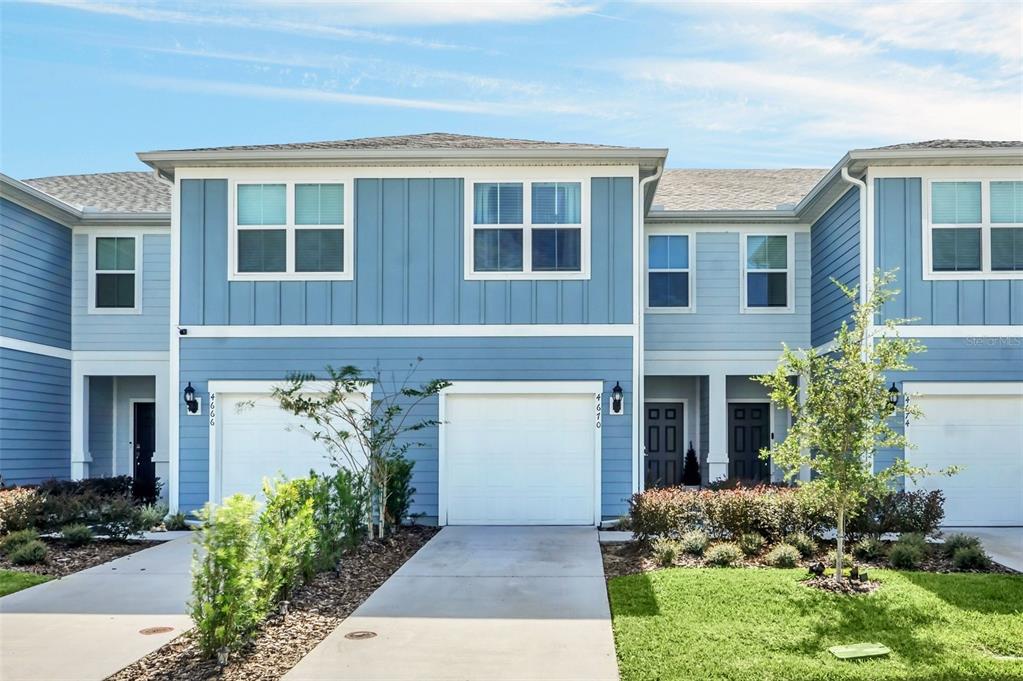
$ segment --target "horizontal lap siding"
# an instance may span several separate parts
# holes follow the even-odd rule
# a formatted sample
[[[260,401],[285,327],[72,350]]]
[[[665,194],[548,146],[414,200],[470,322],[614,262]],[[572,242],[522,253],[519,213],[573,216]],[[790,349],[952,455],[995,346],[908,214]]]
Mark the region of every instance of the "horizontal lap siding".
[[[466,324],[632,323],[632,241],[634,217],[632,178],[593,178],[591,186],[591,278],[587,281],[467,281],[464,276],[464,191],[462,179],[357,179],[353,215],[356,229],[354,280],[329,282],[228,282],[227,182],[223,180],[183,180],[181,191],[182,272],[195,273],[181,291],[181,320],[183,325]]]
[[[68,228],[5,199],[0,199],[0,336],[67,349],[71,347],[71,232]]]
[[[1018,338],[980,338],[920,338],[927,351],[911,357],[909,362],[916,370],[891,374],[889,380],[894,381],[901,390],[904,381],[919,382],[1023,382],[1023,345]],[[902,450],[887,449],[878,451],[875,457],[875,469],[882,470],[904,455]],[[903,424],[901,420],[894,425],[899,432],[903,432]]]
[[[90,314],[88,310],[88,284],[89,270],[88,253],[89,235],[79,234],[74,237],[74,286],[73,297],[74,350],[103,350],[158,351],[167,350],[169,346],[170,308],[170,236],[163,234],[146,234],[142,236],[142,314]],[[130,228],[125,228],[124,235],[132,236]]]
[[[586,337],[530,338],[505,337],[495,338],[311,338],[181,339],[180,390],[189,380],[202,396],[207,396],[209,380],[274,380],[296,371],[324,374],[324,366],[353,364],[369,374],[375,365],[381,368],[385,385],[402,379],[418,356],[423,358],[411,380],[414,385],[437,378],[455,381],[498,380],[604,380],[605,393],[619,380],[626,393],[626,413],[622,416],[605,416],[602,429],[602,514],[611,518],[625,513],[632,482],[631,396],[632,392],[632,339],[628,337]],[[180,404],[180,506],[186,510],[200,507],[208,498],[209,442],[208,418],[186,417]],[[415,438],[425,446],[410,449],[408,456],[416,461],[413,484],[417,489],[412,512],[437,517],[437,428],[430,428]],[[437,399],[420,405],[419,418],[437,419]]]
[[[859,189],[849,189],[811,228],[811,342],[815,347],[831,340],[843,320],[847,320],[852,312],[852,304],[831,279],[836,280],[851,288],[859,283],[860,254],[860,230]]]
[[[67,478],[70,474],[70,360],[0,348],[0,402],[3,406],[0,416],[0,475],[5,483],[27,484],[40,482],[53,477]]]
[[[696,311],[689,313],[649,313],[645,315],[645,349],[649,351],[682,350],[780,350],[783,341],[794,347],[806,347],[809,341],[810,307],[810,235],[803,232],[795,235],[795,311],[790,314],[740,314],[740,234],[736,232],[696,232],[694,283],[692,294]]]
[[[913,318],[916,325],[1023,325],[1023,280],[956,280],[928,281],[923,280],[921,178],[885,178],[875,180],[875,234],[877,267],[886,272],[898,267],[895,286],[902,294],[887,304],[883,311],[884,318]]]

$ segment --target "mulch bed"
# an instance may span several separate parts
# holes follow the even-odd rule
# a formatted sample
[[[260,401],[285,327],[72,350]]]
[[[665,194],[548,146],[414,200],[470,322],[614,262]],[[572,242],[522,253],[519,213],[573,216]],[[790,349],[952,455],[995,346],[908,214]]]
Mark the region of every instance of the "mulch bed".
[[[249,681],[279,679],[331,632],[375,591],[382,583],[421,548],[438,531],[435,527],[404,527],[386,539],[368,541],[342,561],[339,572],[320,573],[311,583],[300,588],[291,598],[287,616],[271,615],[258,629],[250,642],[232,655],[227,665],[221,668],[216,661],[203,658],[190,635],[186,633],[132,665],[111,676],[108,681],[154,681],[220,679]]]
[[[871,580],[864,582],[847,578],[837,584],[833,576],[816,576],[805,580],[801,583],[810,588],[815,588],[823,591],[845,595],[867,594],[877,590],[880,586],[879,582]]]
[[[36,565],[14,565],[5,557],[0,557],[0,568],[7,570],[27,572],[59,578],[129,555],[161,543],[156,541],[140,540],[117,541],[113,540],[96,540],[84,546],[76,547],[68,546],[63,540],[44,537],[40,539],[47,545],[49,550],[46,563]]]

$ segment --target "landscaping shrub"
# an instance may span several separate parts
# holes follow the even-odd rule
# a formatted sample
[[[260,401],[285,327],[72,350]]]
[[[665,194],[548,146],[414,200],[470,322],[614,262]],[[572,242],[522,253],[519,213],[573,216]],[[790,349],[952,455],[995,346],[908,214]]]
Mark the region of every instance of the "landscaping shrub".
[[[35,539],[16,546],[7,555],[10,562],[16,565],[29,565],[42,563],[46,561],[48,550],[47,546],[41,541]]]
[[[806,559],[815,555],[818,550],[818,546],[812,537],[808,534],[804,532],[794,532],[787,535],[784,539],[784,543],[796,548],[802,558]]]
[[[415,462],[408,459],[403,456],[396,456],[385,460],[387,482],[385,506],[385,523],[392,526],[400,525],[409,514],[409,509],[417,488],[411,486],[412,474]]]
[[[682,535],[679,541],[679,547],[682,552],[689,555],[698,556],[703,555],[709,543],[709,539],[706,533],[701,530],[694,530]]]
[[[760,554],[763,550],[766,543],[764,539],[760,534],[754,533],[745,533],[738,539],[738,545],[744,556],[751,558]]]
[[[866,561],[875,561],[884,557],[886,548],[884,543],[879,539],[872,537],[865,537],[853,545],[852,552],[855,558]]]
[[[32,541],[38,540],[38,533],[33,529],[24,529],[9,533],[0,542],[0,554],[6,555],[22,545]]]
[[[0,533],[20,531],[37,526],[41,517],[43,497],[34,488],[14,487],[12,488],[0,488]]]
[[[667,567],[672,566],[680,553],[680,546],[677,540],[666,538],[657,538],[652,545],[652,554],[655,562],[662,567]]]
[[[851,518],[847,526],[847,535],[852,539],[868,536],[878,537],[886,533],[918,533],[927,536],[936,535],[944,517],[944,496],[940,490],[925,491],[920,490],[911,492],[901,491],[888,493],[880,497],[869,497],[855,516]]]
[[[64,526],[61,530],[61,537],[69,546],[76,547],[87,545],[94,540],[94,534],[91,528],[83,524],[72,524]]]
[[[168,512],[168,508],[161,504],[146,504],[138,508],[139,520],[140,525],[146,530],[150,530],[161,525]]]
[[[93,495],[103,498],[110,498],[115,497],[130,498],[132,490],[132,478],[128,476],[114,476],[112,477],[90,478],[79,480],[63,480],[51,479],[39,484],[37,488],[40,494],[48,497],[57,496],[82,496]]]
[[[890,566],[899,569],[916,569],[927,555],[927,545],[922,535],[909,533],[902,536],[891,548],[888,555]]]
[[[989,557],[979,545],[968,546],[964,545],[955,550],[952,557],[952,562],[955,568],[959,570],[982,570],[987,569],[991,566],[991,561]]]
[[[259,517],[257,530],[262,562],[261,598],[267,607],[281,599],[286,599],[294,587],[304,578],[311,578],[316,570],[317,531],[313,519],[313,499],[303,495],[303,486],[292,482],[276,482],[264,481],[263,489],[266,500],[265,507]]]
[[[177,513],[167,516],[164,522],[164,528],[168,531],[183,531],[189,529],[185,514],[181,512],[177,512]]]
[[[706,516],[704,510],[704,492],[686,490],[677,487],[652,489],[634,495],[630,501],[630,514],[633,531],[640,540],[649,540],[658,536],[677,538],[692,530],[703,528],[706,523]]]
[[[262,569],[255,516],[257,505],[253,497],[237,494],[226,499],[221,506],[215,507],[208,504],[199,515],[204,524],[200,530],[192,566],[192,597],[189,605],[191,617],[195,623],[195,639],[205,655],[212,656],[222,649],[230,650],[237,647],[265,616],[265,603],[260,598]]]
[[[707,564],[720,567],[725,567],[730,566],[740,561],[742,557],[742,553],[739,547],[735,543],[726,542],[714,545],[706,552],[705,557]]]
[[[366,520],[369,495],[365,475],[339,468],[329,475],[319,475],[311,471],[308,477],[293,481],[300,488],[303,498],[312,499],[314,523],[317,530],[315,555],[317,570],[334,569],[345,550],[358,546],[367,533]]]
[[[944,555],[949,558],[953,557],[957,550],[961,548],[980,548],[980,540],[976,537],[961,533],[954,533],[945,538],[944,542],[941,548]]]
[[[800,551],[794,546],[786,543],[782,543],[775,546],[765,557],[768,564],[777,568],[795,568],[801,556]]]

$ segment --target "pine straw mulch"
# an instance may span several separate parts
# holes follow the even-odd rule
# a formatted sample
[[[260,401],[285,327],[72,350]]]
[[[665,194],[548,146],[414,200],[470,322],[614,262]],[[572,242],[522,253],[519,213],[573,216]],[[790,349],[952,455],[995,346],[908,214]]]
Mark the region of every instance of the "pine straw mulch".
[[[110,677],[108,681],[154,681],[222,679],[233,681],[249,681],[279,679],[331,632],[437,532],[437,528],[416,526],[403,528],[386,539],[366,541],[354,554],[343,558],[339,572],[320,573],[311,583],[300,588],[291,598],[287,615],[272,614],[257,630],[250,642],[232,654],[227,665],[221,668],[216,661],[203,658],[190,635],[186,633]]]
[[[72,547],[60,539],[48,537],[39,538],[47,545],[48,551],[46,562],[34,565],[14,565],[5,557],[0,557],[0,568],[13,571],[28,572],[51,577],[59,578],[126,556],[162,543],[158,541],[140,540],[129,540],[121,541],[105,539],[98,539],[84,546]]]

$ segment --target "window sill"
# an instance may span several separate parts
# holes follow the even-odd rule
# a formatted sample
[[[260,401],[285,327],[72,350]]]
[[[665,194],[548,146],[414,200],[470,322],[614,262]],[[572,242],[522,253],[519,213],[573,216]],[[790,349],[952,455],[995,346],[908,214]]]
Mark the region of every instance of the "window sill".
[[[648,307],[645,308],[645,313],[652,314],[690,314],[696,312],[693,306],[686,307]]]
[[[142,315],[142,309],[137,307],[135,308],[101,308],[91,307],[87,310],[89,315],[107,316],[108,315]]]
[[[791,307],[752,307],[740,306],[740,314],[750,314],[754,315],[769,314],[795,314],[795,309]]]
[[[994,280],[1023,280],[1023,271],[964,271],[962,272],[926,272],[922,275],[922,279],[926,281],[961,281]]]
[[[353,274],[349,272],[331,273],[276,273],[233,273],[228,276],[228,282],[285,282],[289,281],[298,282],[334,281],[353,281]]]
[[[529,281],[534,280],[538,281],[581,280],[590,280],[590,272],[465,272],[465,280],[471,281],[475,280],[482,281]]]

